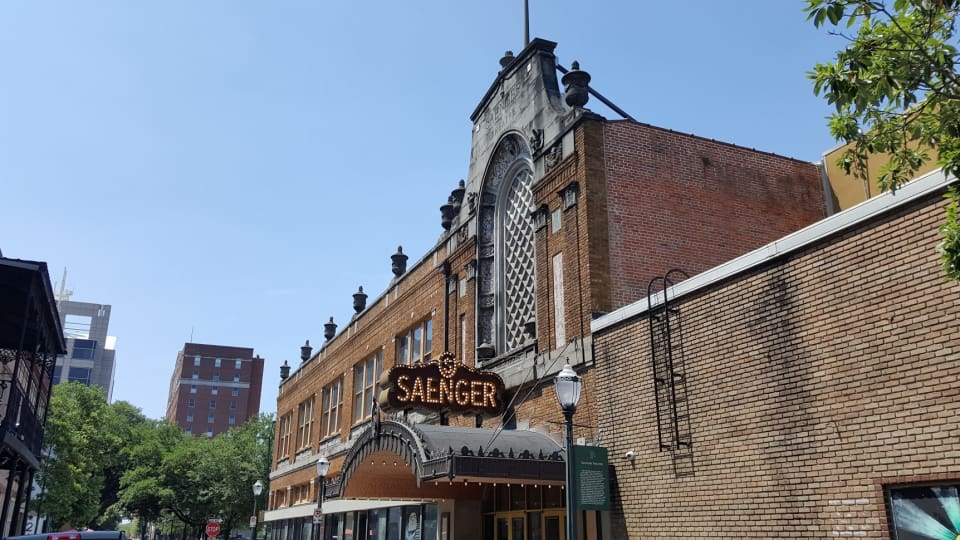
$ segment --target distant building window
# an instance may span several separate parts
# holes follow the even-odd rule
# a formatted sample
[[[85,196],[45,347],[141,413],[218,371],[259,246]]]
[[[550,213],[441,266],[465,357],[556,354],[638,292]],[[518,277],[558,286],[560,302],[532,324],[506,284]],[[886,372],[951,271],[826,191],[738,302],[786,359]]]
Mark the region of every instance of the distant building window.
[[[217,382],[220,381],[220,376],[219,372],[215,372],[213,375],[213,379],[212,380]]]
[[[72,357],[76,359],[86,359],[91,360],[94,358],[97,342],[96,340],[82,339],[75,339],[73,343],[73,353]]]
[[[230,415],[228,419],[229,426],[230,425],[235,425],[236,423],[236,418],[234,415]]]
[[[218,387],[214,387],[211,387],[211,395],[218,395]]]
[[[195,406],[195,399],[189,399],[187,403],[188,408],[194,408]]]
[[[216,400],[210,400],[210,409],[215,409],[216,407]]]
[[[397,353],[396,359],[397,364],[411,364],[417,362],[429,362],[432,350],[432,319],[428,319],[406,333],[396,337]]]
[[[192,374],[192,379],[196,380],[199,379],[199,372],[198,370],[194,370]]]
[[[194,366],[199,367],[201,364],[201,358],[200,356],[196,356],[194,359]]]
[[[240,370],[242,367],[242,360],[240,359],[236,359],[235,364],[235,369]]]
[[[192,430],[191,427],[186,427],[184,431],[187,434],[192,434]]]
[[[237,409],[237,400],[231,400],[230,405],[230,409]]]
[[[239,389],[237,388],[232,388],[231,391],[231,395],[234,397],[238,397],[239,395]]]
[[[379,382],[382,365],[382,354],[378,351],[375,355],[355,365],[353,370],[354,384],[353,415],[353,421],[358,422],[370,416],[375,395],[376,386]]]
[[[208,417],[208,423],[214,423],[215,421],[215,415],[213,414],[209,414]]]
[[[220,358],[216,358],[215,361],[215,368],[220,368],[222,360]]]
[[[192,413],[188,413],[186,416],[186,422],[188,423],[192,423],[193,421],[193,415]]]
[[[206,437],[208,438],[212,438],[213,436],[213,431],[212,429],[208,429],[206,433]]]
[[[190,384],[190,393],[192,394],[196,394],[197,392],[197,386],[192,384],[191,386]]]
[[[53,381],[56,383],[60,382],[62,368],[63,367],[58,365],[54,367]]]
[[[341,426],[343,398],[342,392],[343,382],[343,376],[341,378],[323,388],[322,393],[322,411],[320,433],[320,437],[323,438],[338,432]]]
[[[233,378],[233,382],[240,382],[240,376],[239,374],[235,374]]]
[[[70,367],[68,374],[68,380],[71,382],[79,382],[85,385],[89,386],[90,382],[90,376],[91,370],[90,368],[74,367]]]

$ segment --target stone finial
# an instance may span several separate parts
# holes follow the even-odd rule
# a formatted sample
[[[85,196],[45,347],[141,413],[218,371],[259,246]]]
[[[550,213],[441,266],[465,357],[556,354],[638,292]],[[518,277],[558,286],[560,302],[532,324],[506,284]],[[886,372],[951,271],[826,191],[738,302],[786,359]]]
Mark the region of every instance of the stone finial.
[[[458,212],[462,204],[464,198],[465,190],[465,183],[463,179],[460,179],[457,188],[453,189],[451,193],[451,197],[453,197],[453,201]]]
[[[360,313],[364,310],[366,306],[366,302],[368,295],[363,292],[362,286],[360,286],[357,293],[353,293],[353,308],[356,314]]]
[[[398,246],[397,252],[391,256],[392,264],[392,273],[398,278],[406,272],[406,264],[409,257],[402,252],[402,246]]]
[[[283,364],[280,368],[280,376],[281,380],[284,380],[289,377],[290,369],[290,367],[287,361],[285,360]]]
[[[310,358],[312,354],[312,348],[310,345],[309,340],[306,340],[304,345],[300,347],[301,351],[300,357],[302,362],[306,362]]]
[[[589,98],[589,94],[588,85],[591,79],[589,73],[580,70],[579,62],[574,61],[570,70],[561,79],[565,89],[565,100],[568,105],[572,107],[583,107],[587,102]]]
[[[441,225],[444,230],[449,230],[452,225],[453,220],[455,216],[455,204],[453,194],[448,199],[448,201],[440,207],[441,215]]]
[[[508,50],[504,54],[499,61],[501,69],[506,68],[515,58],[513,52]]]
[[[331,340],[336,334],[337,325],[334,321],[333,317],[330,317],[328,322],[324,324],[324,336],[327,341]]]

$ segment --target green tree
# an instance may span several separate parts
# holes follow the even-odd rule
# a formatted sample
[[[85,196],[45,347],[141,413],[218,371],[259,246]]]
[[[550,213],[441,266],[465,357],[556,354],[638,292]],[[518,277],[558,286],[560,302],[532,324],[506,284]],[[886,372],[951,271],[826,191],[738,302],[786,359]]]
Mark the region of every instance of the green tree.
[[[49,516],[54,528],[65,526],[104,528],[114,526],[120,515],[108,511],[115,503],[120,479],[126,467],[124,449],[135,444],[134,435],[136,426],[146,421],[138,409],[125,402],[108,404],[103,390],[74,382],[55,385],[51,398],[45,432],[45,453],[39,474],[39,482],[44,487],[38,499],[38,510]]]
[[[878,182],[881,189],[893,191],[914,177],[922,165],[931,159],[930,151],[937,153],[937,164],[955,178],[960,170],[960,78],[957,71],[958,59],[956,20],[960,7],[960,0],[807,0],[806,12],[817,27],[827,24],[835,28],[834,32],[848,41],[833,61],[816,65],[810,74],[816,92],[837,108],[828,121],[833,136],[852,145],[840,157],[839,166],[860,179],[868,180],[866,162],[869,155],[887,155],[887,162],[881,167]],[[956,211],[960,195],[954,188],[946,195],[951,199],[945,222],[939,229],[944,238],[938,247],[947,277],[960,281],[960,224]]]

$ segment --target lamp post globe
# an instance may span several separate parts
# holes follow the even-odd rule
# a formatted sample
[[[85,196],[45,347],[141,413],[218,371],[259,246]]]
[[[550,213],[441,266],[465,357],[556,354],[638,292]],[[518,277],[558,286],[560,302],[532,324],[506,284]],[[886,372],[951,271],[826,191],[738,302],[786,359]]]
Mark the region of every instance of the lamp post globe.
[[[317,461],[316,467],[317,469],[317,475],[322,478],[326,476],[329,470],[330,463],[326,456],[320,456]]]
[[[253,493],[255,497],[257,497],[261,494],[263,489],[263,485],[261,481],[257,480],[253,485]]]
[[[577,540],[575,482],[575,472],[573,454],[573,424],[572,419],[579,401],[582,387],[582,379],[572,368],[569,364],[565,364],[555,380],[555,389],[566,423],[566,539],[571,540]]]
[[[322,455],[317,460],[316,465],[316,469],[319,480],[317,503],[317,515],[320,515],[322,520],[322,505],[324,497],[325,487],[325,478],[329,470],[330,462],[326,456]],[[315,540],[324,540],[319,536],[323,521],[317,522],[315,518],[313,529],[313,536]]]

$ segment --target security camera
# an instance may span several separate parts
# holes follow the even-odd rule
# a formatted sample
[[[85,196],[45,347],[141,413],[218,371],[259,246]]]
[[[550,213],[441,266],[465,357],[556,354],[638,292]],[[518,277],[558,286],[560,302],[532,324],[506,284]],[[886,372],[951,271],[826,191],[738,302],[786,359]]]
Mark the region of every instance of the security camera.
[[[636,458],[636,452],[632,450],[625,452],[625,459],[632,461]]]

